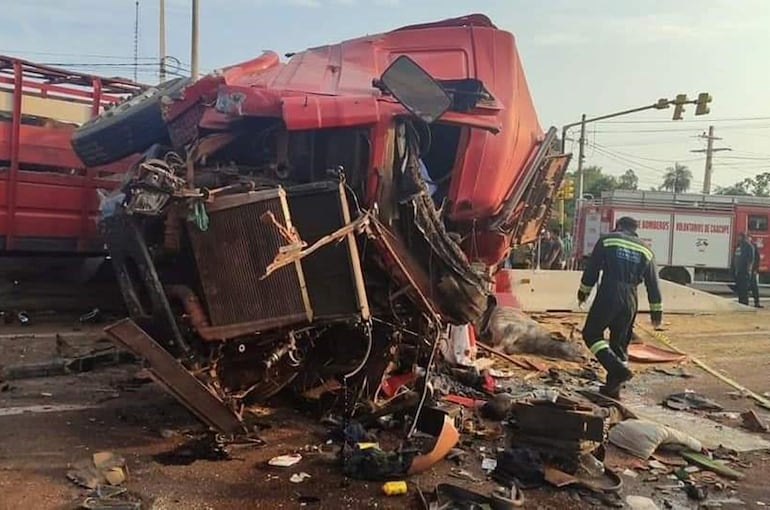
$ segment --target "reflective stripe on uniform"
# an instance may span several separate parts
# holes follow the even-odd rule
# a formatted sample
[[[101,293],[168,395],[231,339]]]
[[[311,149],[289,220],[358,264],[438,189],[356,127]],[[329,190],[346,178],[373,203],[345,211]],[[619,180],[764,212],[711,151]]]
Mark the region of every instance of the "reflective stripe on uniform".
[[[651,312],[661,312],[663,311],[663,307],[662,303],[649,303],[649,308]]]
[[[601,340],[596,342],[590,346],[590,350],[592,354],[596,355],[599,351],[610,348],[610,346],[608,342],[604,340]]]
[[[586,285],[581,282],[579,289],[582,292],[586,294],[590,294],[591,290],[592,290],[592,286],[590,286]]]
[[[641,253],[651,262],[653,259],[653,252],[648,248],[638,243],[618,238],[605,238],[603,242],[603,247],[617,247],[624,248]]]

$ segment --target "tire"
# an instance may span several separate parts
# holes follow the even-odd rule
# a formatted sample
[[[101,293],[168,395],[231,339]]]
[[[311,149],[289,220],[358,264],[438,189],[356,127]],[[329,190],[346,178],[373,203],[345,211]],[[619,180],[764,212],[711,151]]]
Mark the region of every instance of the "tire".
[[[76,130],[71,139],[71,144],[76,154],[86,166],[95,166],[107,164],[117,161],[131,154],[141,152],[155,143],[162,142],[168,139],[168,130],[162,114],[162,101],[164,97],[178,94],[192,81],[188,78],[177,78],[157,85],[134,97],[126,100],[85,123]]]

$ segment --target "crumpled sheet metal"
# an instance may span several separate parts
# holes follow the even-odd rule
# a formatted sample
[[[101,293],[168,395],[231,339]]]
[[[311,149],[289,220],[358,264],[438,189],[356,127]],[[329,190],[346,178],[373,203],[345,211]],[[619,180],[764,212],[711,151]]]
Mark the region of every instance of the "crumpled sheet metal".
[[[628,354],[630,361],[641,363],[681,363],[688,359],[687,355],[673,351],[642,343],[631,343],[628,348]]]

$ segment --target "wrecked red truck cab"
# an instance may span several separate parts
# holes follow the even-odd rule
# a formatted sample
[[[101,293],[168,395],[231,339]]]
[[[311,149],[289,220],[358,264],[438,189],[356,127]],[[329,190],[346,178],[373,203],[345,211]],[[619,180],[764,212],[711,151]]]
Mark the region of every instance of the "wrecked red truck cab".
[[[263,401],[287,386],[304,396],[327,394],[344,402],[347,414],[370,411],[378,406],[380,382],[386,374],[420,365],[430,371],[448,324],[484,323],[493,304],[490,275],[513,243],[533,241],[546,218],[569,158],[559,153],[554,130],[541,132],[511,34],[497,29],[484,15],[473,16],[414,26],[296,53],[284,64],[273,52],[217,72],[160,97],[167,133],[133,169],[131,181],[112,199],[102,227],[132,320],[109,329],[118,342],[143,356],[159,349],[188,368],[190,380],[174,393],[214,428],[226,429],[222,419],[210,419],[210,402],[201,401],[200,384],[239,420],[248,401]],[[159,377],[169,387],[179,382],[172,363],[157,358]]]

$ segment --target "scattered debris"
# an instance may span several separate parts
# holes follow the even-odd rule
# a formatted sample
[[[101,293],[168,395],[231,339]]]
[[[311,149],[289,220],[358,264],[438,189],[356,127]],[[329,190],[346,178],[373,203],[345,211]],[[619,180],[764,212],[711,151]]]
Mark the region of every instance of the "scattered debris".
[[[734,470],[720,462],[713,460],[707,456],[696,451],[683,451],[681,454],[683,458],[703,468],[716,473],[727,478],[735,480],[740,480],[744,478],[744,474]]]
[[[24,311],[21,311],[16,314],[16,317],[19,323],[23,326],[28,326],[30,323],[30,317],[28,313]]]
[[[766,432],[770,431],[770,428],[766,422],[753,410],[749,410],[739,415],[743,420],[743,426],[749,430],[756,432]]]
[[[486,496],[455,485],[443,483],[436,486],[436,496],[438,508],[509,508],[522,506],[524,502],[523,494],[517,490],[515,485],[511,486],[511,490],[506,494],[495,492],[490,496]]]
[[[91,492],[81,504],[80,508],[91,510],[140,510],[142,506],[142,500],[128,492],[125,488],[111,486],[99,485]]]
[[[306,479],[311,478],[311,475],[305,472],[298,472],[300,473],[295,473],[290,476],[289,481],[292,483],[301,483]],[[281,466],[284,467],[288,467],[286,466]],[[275,464],[270,464],[273,465]]]
[[[652,422],[641,420],[626,420],[614,426],[609,432],[609,438],[610,442],[640,458],[646,460],[650,458],[659,446],[675,444],[683,445],[693,450],[699,450],[703,447],[698,440],[688,435],[668,427]]]
[[[268,465],[275,467],[280,467],[284,468],[294,466],[302,460],[302,455],[298,453],[283,455],[271,458],[268,462]]]
[[[655,372],[674,377],[687,378],[687,379],[696,377],[681,366],[671,368],[663,367],[656,367],[653,369]]]
[[[79,317],[79,323],[97,323],[102,322],[104,318],[101,309],[97,307],[92,309],[91,311],[84,314]]]
[[[631,343],[628,348],[628,354],[629,360],[639,363],[681,363],[687,360],[687,355],[640,342],[635,343]]]
[[[672,394],[665,398],[663,402],[665,406],[675,410],[688,410],[721,411],[722,407],[717,403],[701,395],[691,391],[684,391],[686,392]]]
[[[188,465],[193,463],[198,460],[220,461],[230,459],[230,455],[226,447],[223,436],[211,434],[206,434],[200,437],[194,438],[178,446],[170,451],[157,454],[153,456],[154,460],[159,463],[165,465]]]
[[[97,489],[100,485],[107,484],[115,486],[120,485],[127,479],[127,471],[125,460],[112,452],[98,452],[93,455],[91,459],[82,461],[75,464],[70,471],[67,472],[67,478],[75,484],[88,489]]]
[[[385,495],[389,496],[393,496],[406,494],[408,489],[406,481],[390,481],[385,483],[382,487],[382,491]]]
[[[652,499],[646,497],[634,495],[626,496],[625,501],[628,506],[631,510],[659,510],[659,508]]]
[[[486,472],[489,473],[495,470],[497,466],[497,460],[493,458],[484,457],[481,463],[481,469]]]
[[[492,312],[486,328],[482,330],[481,337],[489,339],[489,347],[500,348],[506,354],[534,354],[548,358],[554,358],[572,361],[581,361],[585,359],[582,353],[572,343],[561,337],[552,333],[542,325],[519,310],[506,307],[496,307]]]
[[[494,396],[481,407],[479,411],[482,417],[491,420],[501,421],[507,419],[513,408],[515,401],[511,395],[503,393],[501,393]]]

